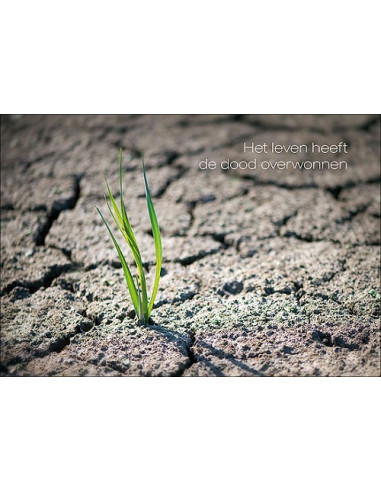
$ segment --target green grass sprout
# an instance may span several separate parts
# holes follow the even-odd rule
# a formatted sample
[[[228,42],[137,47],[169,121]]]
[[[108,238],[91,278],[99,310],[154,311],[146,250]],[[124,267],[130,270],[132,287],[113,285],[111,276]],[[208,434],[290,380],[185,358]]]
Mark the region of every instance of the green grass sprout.
[[[119,176],[120,198],[120,209],[112,193],[105,172],[105,179],[107,188],[108,198],[105,194],[105,200],[110,214],[112,218],[127,244],[132,254],[136,266],[137,274],[133,276],[126,259],[109,225],[98,207],[96,208],[108,230],[121,262],[126,282],[134,308],[139,320],[146,324],[148,323],[158,289],[160,279],[162,260],[162,249],[160,229],[148,185],[145,168],[144,159],[144,152],[142,152],[142,163],[144,183],[148,210],[154,242],[156,259],[156,270],[153,288],[150,298],[148,297],[147,288],[142,259],[140,251],[132,228],[127,213],[123,196],[122,149],[120,149],[119,158]]]

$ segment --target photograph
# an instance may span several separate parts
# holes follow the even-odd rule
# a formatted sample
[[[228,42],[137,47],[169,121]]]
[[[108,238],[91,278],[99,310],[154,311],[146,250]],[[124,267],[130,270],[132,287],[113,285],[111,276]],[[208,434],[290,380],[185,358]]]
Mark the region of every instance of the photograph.
[[[135,377],[295,377],[380,376],[380,115],[366,114],[222,114],[14,115],[1,116],[1,377],[106,377],[130,376]]]
[[[379,76],[379,17],[376,3],[306,2],[153,2],[28,2],[23,0],[2,5],[0,148],[0,343],[1,491],[16,492],[371,492],[380,488],[378,443],[381,438],[381,131]]]

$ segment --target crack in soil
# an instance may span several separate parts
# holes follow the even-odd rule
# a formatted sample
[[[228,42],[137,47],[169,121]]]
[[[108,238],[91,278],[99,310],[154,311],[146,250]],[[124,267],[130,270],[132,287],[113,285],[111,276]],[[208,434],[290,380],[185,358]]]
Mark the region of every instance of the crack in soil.
[[[194,263],[199,260],[217,253],[218,252],[222,250],[222,248],[221,247],[217,248],[217,249],[209,251],[202,251],[197,254],[188,256],[189,257],[180,258],[173,260],[173,263],[178,263],[182,265],[183,266],[188,266]]]
[[[41,246],[45,245],[45,241],[48,234],[53,224],[58,218],[61,212],[65,210],[70,210],[74,209],[78,201],[80,194],[80,182],[83,176],[76,176],[74,179],[73,196],[64,202],[54,202],[51,210],[47,217],[46,221],[39,231],[35,242],[37,246]]]
[[[165,183],[159,188],[153,196],[153,198],[158,199],[162,197],[166,192],[170,185],[181,178],[189,172],[189,170],[183,167],[177,166],[178,170],[177,174],[167,179]]]
[[[86,333],[90,331],[94,326],[93,322],[90,320],[86,322],[84,322],[84,325],[80,324],[77,325],[73,333],[63,334],[50,343],[46,349],[37,349],[35,353],[29,356],[23,357],[17,356],[12,359],[5,365],[1,364],[0,368],[0,372],[7,373],[9,372],[9,368],[17,364],[23,364],[28,363],[36,359],[43,359],[53,353],[60,353],[71,343],[71,339],[76,335],[80,333]],[[91,325],[88,323],[91,322]]]
[[[325,242],[329,242],[333,244],[342,246],[348,243],[345,241],[336,240],[331,238],[318,238],[307,235],[308,236],[303,236],[293,231],[287,231],[283,234],[280,234],[280,230],[278,234],[279,238],[286,237],[291,237],[303,242],[312,243]],[[369,241],[353,243],[350,243],[350,246],[354,248],[364,246],[379,246],[381,242],[377,241]]]
[[[188,358],[187,362],[176,372],[173,375],[173,377],[182,377],[187,369],[188,369],[194,364],[198,362],[196,358],[194,350],[194,346],[196,341],[195,337],[195,333],[196,332],[192,331],[189,337],[189,342],[186,346],[186,350]]]
[[[278,226],[278,230],[277,232],[279,237],[280,235],[280,228],[288,223],[290,219],[296,217],[299,211],[298,209],[296,210],[290,214],[283,217],[280,221],[274,222],[273,221],[274,225]]]
[[[17,287],[22,287],[27,289],[32,294],[33,294],[42,288],[46,288],[50,287],[55,279],[59,277],[63,273],[69,271],[72,266],[67,264],[65,265],[54,265],[49,268],[42,277],[36,280],[30,281],[16,280],[5,286],[2,290],[0,295],[3,296],[3,295],[11,293],[12,290]]]
[[[370,203],[359,206],[356,210],[353,210],[349,211],[348,215],[340,218],[341,219],[336,220],[337,225],[338,224],[342,224],[346,222],[350,222],[358,215],[364,212],[369,208],[370,204]]]
[[[72,250],[62,247],[60,247],[56,245],[49,245],[48,247],[55,250],[60,251],[68,260],[72,262]]]
[[[201,286],[202,285],[198,285],[198,290],[193,290],[189,292],[184,292],[178,296],[171,300],[165,299],[161,300],[154,304],[154,309],[158,308],[163,305],[171,305],[180,304],[186,301],[191,300],[199,293]]]

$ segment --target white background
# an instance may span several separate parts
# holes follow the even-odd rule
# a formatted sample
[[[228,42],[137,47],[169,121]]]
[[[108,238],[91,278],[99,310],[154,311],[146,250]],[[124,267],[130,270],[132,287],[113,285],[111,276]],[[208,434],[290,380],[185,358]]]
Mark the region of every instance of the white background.
[[[379,487],[377,452],[380,440],[380,378],[350,378],[146,379],[142,378],[106,379],[63,378],[15,379],[1,378],[1,484],[3,491],[153,491],[219,491],[367,492]],[[1,113],[380,113],[378,62],[378,18],[375,1],[349,2],[320,1],[214,2],[201,1],[183,2],[17,1],[2,2],[1,51]]]
[[[68,0],[64,2],[7,0],[2,2],[1,45],[2,113],[6,112],[107,113],[143,112],[150,113],[352,113],[377,112],[379,80],[378,64],[379,20],[377,2],[370,0],[358,2],[329,0],[309,1],[273,1],[260,2],[237,0],[233,2],[199,0],[185,1],[98,1]]]

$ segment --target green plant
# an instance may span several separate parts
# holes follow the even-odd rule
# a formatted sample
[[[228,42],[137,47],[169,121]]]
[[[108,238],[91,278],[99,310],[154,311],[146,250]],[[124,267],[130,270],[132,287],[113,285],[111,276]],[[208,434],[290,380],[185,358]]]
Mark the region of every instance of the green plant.
[[[141,254],[132,228],[127,214],[123,196],[122,171],[122,149],[120,149],[119,158],[120,207],[120,209],[117,204],[112,193],[105,172],[105,178],[108,194],[108,200],[105,194],[105,200],[111,216],[130,249],[136,265],[137,275],[133,276],[124,255],[107,222],[98,207],[96,207],[103,221],[107,228],[118,254],[123,270],[126,282],[134,308],[139,320],[145,323],[148,323],[157,292],[161,273],[162,253],[161,236],[156,214],[152,201],[147,181],[144,162],[144,154],[142,151],[142,163],[144,183],[149,217],[151,225],[155,248],[156,260],[156,269],[153,288],[150,298],[148,296],[145,276]]]

